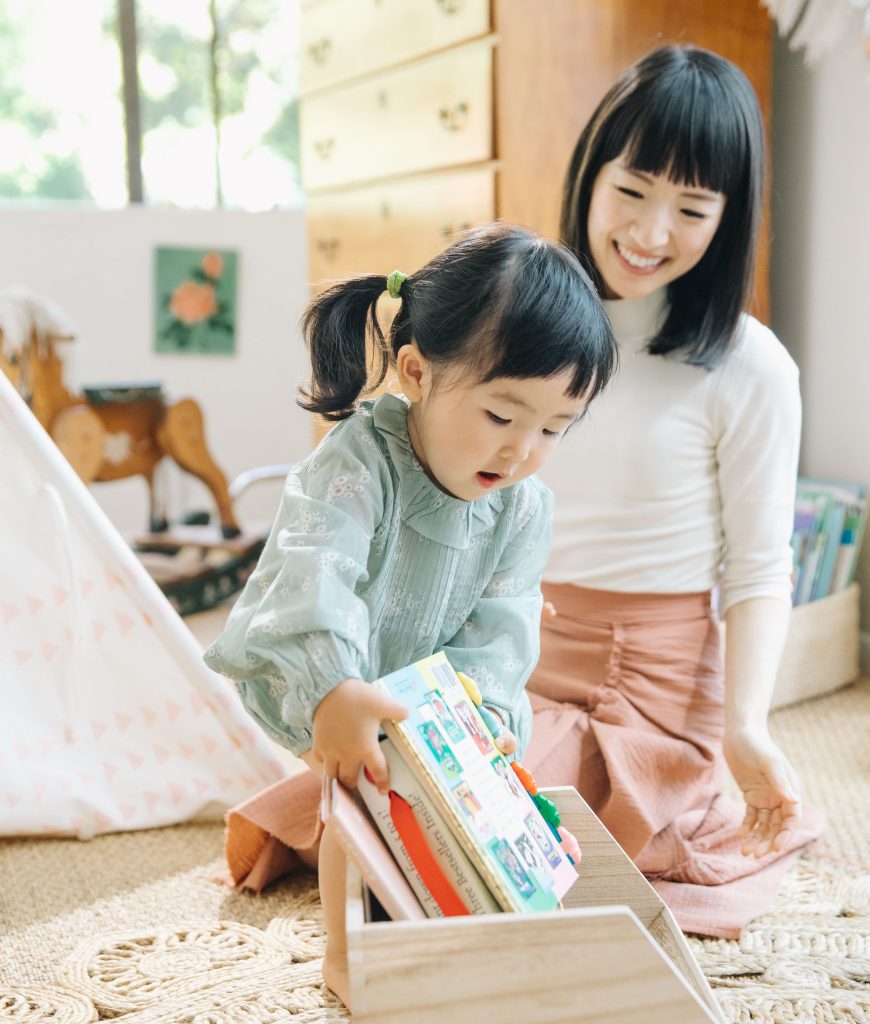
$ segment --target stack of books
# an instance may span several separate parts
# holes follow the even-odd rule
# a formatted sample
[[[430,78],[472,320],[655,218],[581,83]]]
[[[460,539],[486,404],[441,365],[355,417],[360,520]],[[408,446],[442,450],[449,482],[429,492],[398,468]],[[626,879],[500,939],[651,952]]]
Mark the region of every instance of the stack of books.
[[[385,723],[386,738],[380,741],[390,772],[390,791],[382,795],[363,771],[353,795],[332,779],[325,787],[322,817],[333,824],[337,835],[373,895],[392,920],[504,912],[535,912],[555,910],[578,877],[574,864],[579,855],[575,841],[561,828],[555,806],[537,789],[529,773],[512,765],[496,747],[490,726],[497,727],[488,711],[479,708],[480,696],[471,680],[461,679],[442,652],[382,678],[373,683],[409,708],[405,721]]]
[[[794,558],[793,583],[793,603],[799,606],[845,589],[854,579],[867,510],[865,485],[822,481],[801,477],[798,481],[792,549]]]

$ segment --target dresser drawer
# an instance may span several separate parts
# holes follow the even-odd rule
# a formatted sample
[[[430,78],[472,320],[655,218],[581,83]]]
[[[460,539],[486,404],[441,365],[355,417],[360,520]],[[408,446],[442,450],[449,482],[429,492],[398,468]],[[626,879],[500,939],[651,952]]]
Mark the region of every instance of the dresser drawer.
[[[494,169],[488,168],[421,176],[347,191],[329,193],[309,199],[306,210],[308,235],[310,280],[319,285],[327,280],[369,273],[387,273],[397,268],[409,274],[420,268],[465,229],[493,220],[495,215]]]
[[[303,186],[311,191],[421,171],[489,160],[493,154],[492,89],[492,41],[467,44],[448,52],[358,83],[302,98],[300,105],[300,143]]]
[[[329,86],[378,70],[406,62],[485,34],[490,30],[489,0],[314,0],[301,7],[300,89],[303,93]]]

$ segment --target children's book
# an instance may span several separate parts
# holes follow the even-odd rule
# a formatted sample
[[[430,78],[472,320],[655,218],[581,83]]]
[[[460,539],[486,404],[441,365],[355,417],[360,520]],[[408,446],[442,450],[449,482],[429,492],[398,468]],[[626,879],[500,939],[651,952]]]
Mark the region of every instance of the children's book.
[[[358,782],[358,792],[385,842],[426,914],[431,917],[492,913],[501,909],[466,853],[461,842],[421,786],[404,757],[395,748],[391,740],[380,741],[390,776],[390,792],[382,795],[362,772]],[[421,852],[427,862],[421,864]]]
[[[864,485],[815,480],[801,477],[798,481],[792,542],[796,580],[794,590],[794,604],[801,604],[835,593],[849,585],[854,576],[861,537],[866,519],[866,489]]]
[[[355,863],[363,880],[393,921],[424,919],[427,915],[411,887],[406,876],[385,847],[382,837],[348,791],[335,778],[325,781],[321,814],[324,821],[329,821],[335,829],[338,838],[350,859]]]
[[[494,738],[443,652],[379,679],[374,684],[409,708],[405,721],[384,723],[387,737],[383,744],[391,773],[392,809],[388,819],[383,815],[383,797],[375,801],[372,786],[360,785],[360,793],[389,844],[397,831],[414,868],[407,869],[407,857],[397,857],[415,891],[435,860],[458,903],[450,913],[483,913],[500,908],[505,911],[532,912],[554,910],[579,876],[551,829],[503,754],[494,746]],[[417,892],[427,913],[439,913]],[[442,889],[440,898],[450,903],[450,893]],[[444,837],[449,832],[456,841],[450,846]],[[436,877],[435,885],[440,888],[443,880]]]

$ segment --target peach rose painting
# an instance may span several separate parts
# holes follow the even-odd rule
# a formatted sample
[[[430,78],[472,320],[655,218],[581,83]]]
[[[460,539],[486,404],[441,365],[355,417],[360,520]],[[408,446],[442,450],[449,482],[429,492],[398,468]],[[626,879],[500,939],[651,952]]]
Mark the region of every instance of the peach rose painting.
[[[159,247],[155,251],[155,291],[156,295],[155,334],[155,352],[231,355],[235,350],[237,254],[232,251],[209,249],[201,250]]]

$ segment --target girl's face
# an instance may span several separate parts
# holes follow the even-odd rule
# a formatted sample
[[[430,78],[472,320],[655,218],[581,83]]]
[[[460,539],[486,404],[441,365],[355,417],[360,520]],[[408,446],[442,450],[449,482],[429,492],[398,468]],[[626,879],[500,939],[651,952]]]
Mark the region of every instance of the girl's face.
[[[480,384],[450,382],[433,386],[431,365],[413,344],[402,347],[398,360],[399,381],[411,404],[408,415],[409,435],[416,455],[427,474],[446,493],[464,500],[474,500],[493,490],[510,486],[536,472],[546,461],[570,425],[582,416],[586,401],[565,395],[572,378],[569,372],[549,378],[516,379],[502,378]]]
[[[667,177],[634,171],[621,156],[603,165],[593,185],[587,227],[591,255],[607,286],[609,298],[639,299],[684,275],[702,259],[718,228],[725,208],[726,198],[722,193],[671,181]]]

